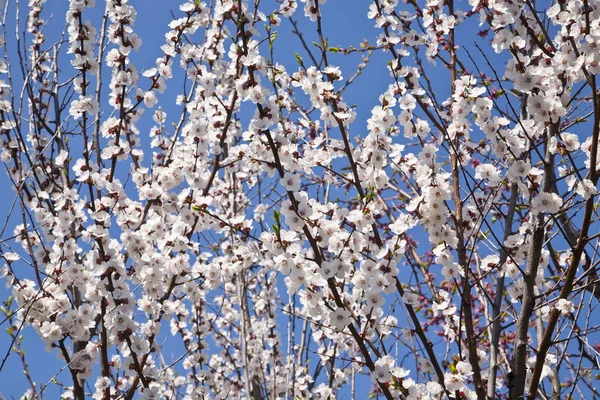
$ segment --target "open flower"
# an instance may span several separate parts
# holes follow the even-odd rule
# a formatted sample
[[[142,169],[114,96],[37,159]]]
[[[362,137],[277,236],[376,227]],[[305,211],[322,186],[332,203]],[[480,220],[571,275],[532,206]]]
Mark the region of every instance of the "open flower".
[[[341,331],[348,325],[350,324],[350,314],[348,310],[338,308],[330,313],[330,321],[331,327]]]
[[[558,195],[554,193],[541,192],[537,197],[532,200],[532,205],[534,214],[541,213],[548,213],[553,214],[557,213],[560,209],[563,203],[562,198]]]
[[[575,311],[575,308],[572,302],[568,300],[562,298],[560,299],[559,299],[555,306],[557,310],[559,310],[563,316],[565,316]]]
[[[72,102],[69,112],[71,116],[72,116],[76,119],[80,118],[84,113],[93,114],[91,115],[98,113],[99,109],[99,104],[95,99],[90,96],[80,96],[79,100],[76,100]]]
[[[289,172],[286,172],[283,178],[281,178],[280,182],[283,187],[284,187],[286,191],[296,192],[300,190],[300,176],[296,174],[293,174]]]
[[[588,200],[592,195],[596,195],[598,191],[596,187],[591,180],[587,179],[583,179],[582,181],[577,183],[575,191],[578,195],[582,196],[585,200]]]

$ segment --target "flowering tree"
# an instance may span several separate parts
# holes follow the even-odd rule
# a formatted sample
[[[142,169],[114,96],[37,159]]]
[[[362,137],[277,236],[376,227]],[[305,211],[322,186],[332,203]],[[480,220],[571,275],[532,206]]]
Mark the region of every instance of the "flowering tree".
[[[600,397],[595,384],[600,367],[600,346],[597,340],[600,285],[597,272],[600,99],[595,76],[600,72],[600,0],[427,0],[375,0],[365,3],[364,24],[375,25],[377,36],[348,47],[332,47],[324,30],[345,4],[335,0],[254,0],[185,1],[175,7],[162,44],[144,43],[136,33],[136,10],[128,0],[70,0],[62,34],[46,31],[52,13],[46,0],[30,0],[27,6],[6,2],[2,19],[4,56],[0,66],[0,144],[4,166],[17,196],[7,218],[1,244],[3,278],[10,292],[4,301],[2,323],[9,335],[3,339],[0,370],[15,351],[30,385],[23,399],[39,399],[55,385],[64,399],[213,399],[304,399],[365,398],[369,393],[385,399],[459,399]],[[45,385],[29,373],[30,356],[22,333],[32,329],[47,345],[48,356],[61,357],[63,368]],[[386,80],[377,104],[347,105],[344,95],[360,80]],[[285,30],[295,34],[294,46],[282,48],[276,34]],[[136,62],[136,53],[160,54],[152,65]],[[278,53],[297,53],[292,63],[279,63]],[[168,85],[178,88],[176,100],[163,94]],[[370,110],[368,120],[357,118],[358,110]]]

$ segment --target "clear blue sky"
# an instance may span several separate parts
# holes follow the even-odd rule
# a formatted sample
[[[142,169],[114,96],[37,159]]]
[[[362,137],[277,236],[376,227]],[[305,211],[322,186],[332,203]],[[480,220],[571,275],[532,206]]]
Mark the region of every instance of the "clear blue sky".
[[[343,47],[358,46],[365,37],[373,44],[380,30],[374,27],[374,22],[366,18],[370,1],[358,0],[329,0],[323,8],[324,22],[324,36],[329,39],[329,45]],[[134,29],[144,41],[141,50],[133,59],[139,71],[154,67],[155,59],[162,55],[160,47],[164,42],[164,35],[172,18],[170,10],[179,18],[178,2],[159,0],[132,0],[131,4],[136,8],[138,14]],[[357,121],[351,126],[351,136],[362,136],[366,131],[366,120],[370,115],[372,107],[378,104],[378,98],[391,82],[386,64],[390,59],[389,53],[377,52],[372,57],[365,71],[345,93],[345,101],[349,104],[357,104]],[[30,327],[23,331],[25,348],[33,379],[39,383],[45,384],[64,366],[63,362],[45,352],[45,347]],[[284,20],[274,45],[275,51],[275,61],[285,65],[289,71],[294,71],[297,66],[295,52],[299,52],[307,65],[310,61],[299,41],[291,32],[292,28],[288,21]],[[6,398],[19,397],[28,386],[18,358],[12,354],[0,376],[0,391]],[[44,11],[46,18],[53,14],[46,31],[47,42],[56,40],[64,25],[64,18],[67,1],[49,0]],[[467,25],[461,25],[457,33],[457,42],[465,45],[482,68],[485,63],[472,45],[474,41],[486,44],[491,38],[482,38],[476,35],[480,29],[474,20]],[[165,94],[159,97],[159,103],[166,111],[176,113],[174,99],[181,85],[177,79],[181,74],[179,68],[174,66],[175,79],[167,82],[169,88]],[[354,73],[360,61],[361,54],[354,54],[350,56],[330,55],[330,63],[341,67],[345,79]],[[436,94],[441,98],[449,93],[449,76],[447,70],[441,66],[437,68],[429,67],[433,86],[442,88]],[[4,171],[0,175],[0,187],[6,188],[0,199],[0,216],[3,220],[15,198],[15,192],[8,189],[10,183]],[[303,4],[299,3],[299,8],[295,16],[308,43],[316,40],[315,25],[303,16]],[[98,28],[104,3],[98,0],[94,11],[87,11],[83,18],[95,21]],[[142,139],[148,139],[148,129],[155,123],[151,120],[151,112],[147,112],[139,125]],[[9,346],[9,336],[4,334],[4,324],[0,333],[0,359],[4,357]],[[6,44],[9,52],[14,52],[14,20],[9,18],[7,25],[10,34]],[[17,210],[10,218],[4,237],[11,236],[12,228],[19,223],[20,214]],[[274,1],[262,1],[260,9],[267,13],[277,8]],[[487,54],[502,71],[504,60],[494,54]],[[53,399],[58,397],[58,389],[52,384],[46,398]],[[67,385],[71,385],[69,373],[65,371],[58,376]],[[0,284],[0,299],[5,299],[10,293]],[[63,61],[65,69],[69,68],[70,55],[65,55]],[[366,378],[361,390],[367,391],[370,387],[370,380]],[[25,15],[26,1],[21,0],[21,16]],[[473,68],[465,54],[461,55],[468,68]],[[180,349],[175,346],[172,350],[174,355],[180,353]],[[18,69],[13,64],[13,73],[19,77]],[[100,110],[107,108],[106,96]],[[468,3],[464,0],[461,4],[468,11]],[[26,268],[21,262],[16,268]],[[14,16],[14,8],[7,15]],[[169,332],[166,324],[162,332]],[[17,93],[21,87],[17,85]]]
[[[156,58],[163,55],[159,47],[164,43],[164,35],[172,18],[171,11],[180,18],[179,3],[160,0],[132,0],[131,4],[137,9],[137,20],[133,28],[143,40],[142,49],[132,57],[139,71],[153,67]],[[329,38],[330,46],[348,47],[352,45],[357,46],[366,38],[373,42],[377,32],[371,21],[367,21],[368,2],[360,0],[329,1],[323,9],[324,19],[324,35]],[[386,65],[390,55],[377,53],[362,76],[347,91],[346,100],[348,104],[358,104],[358,121],[354,126],[353,135],[362,135],[366,127],[366,120],[379,95],[383,92],[389,83]],[[38,387],[49,382],[64,365],[63,361],[55,357],[56,349],[51,355],[46,352],[45,345],[28,326],[22,331],[29,370]],[[275,43],[275,61],[285,65],[292,73],[297,67],[295,52],[299,53],[305,60],[306,65],[310,62],[297,37],[291,34],[292,28],[288,21],[284,20]],[[12,352],[0,376],[0,393],[8,399],[19,398],[28,387],[19,358]],[[67,9],[68,1],[49,0],[43,12],[43,18],[50,21],[44,32],[48,44],[58,40],[65,23],[64,17]],[[4,170],[0,174],[0,187],[5,188],[0,200],[0,218],[3,224],[16,195]],[[172,109],[175,114],[174,99],[180,86],[176,76],[181,76],[180,69],[174,66],[175,78],[168,82],[169,87],[165,94],[159,98],[159,103],[167,113]],[[352,74],[360,62],[360,54],[349,56],[333,56],[330,60],[331,64],[340,65],[346,79]],[[303,16],[302,3],[295,16],[301,30],[310,44],[315,38],[315,25]],[[7,26],[8,33],[7,48],[9,55],[15,55],[14,23],[15,9],[13,0],[9,6]],[[92,20],[99,30],[104,5],[103,1],[98,0],[95,9],[85,11],[84,18]],[[4,323],[0,334],[0,359],[4,358],[10,344],[9,336],[5,332],[8,323]],[[3,237],[12,236],[13,227],[20,223],[20,212],[17,206],[8,220],[8,226]],[[139,125],[142,138],[148,138],[148,130],[152,126],[151,113],[147,112]],[[16,64],[17,58],[9,56],[13,63],[12,70],[17,94],[20,90],[22,78]],[[56,385],[50,384],[45,394],[48,399],[58,398],[59,392]],[[69,63],[71,55],[63,54],[62,63],[66,76],[73,73]],[[260,8],[265,12],[277,9],[273,1],[263,1]],[[23,28],[23,19],[26,14],[27,1],[20,1],[21,15],[20,32]],[[66,384],[71,385],[69,373],[66,369],[57,378]],[[2,282],[0,286],[0,299],[4,300],[11,294]],[[28,276],[27,267],[21,263],[15,263],[14,267],[24,276]],[[105,96],[105,102],[100,109],[108,109]],[[179,349],[173,348],[174,355],[179,353]],[[262,38],[267,36],[262,30]],[[371,386],[369,382],[365,389]]]

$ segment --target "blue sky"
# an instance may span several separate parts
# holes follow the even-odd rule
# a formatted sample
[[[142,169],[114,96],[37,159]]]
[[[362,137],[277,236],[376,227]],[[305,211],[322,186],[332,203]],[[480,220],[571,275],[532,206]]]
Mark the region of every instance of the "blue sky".
[[[171,11],[179,18],[178,2],[168,2],[160,0],[132,0],[131,4],[137,9],[137,20],[133,28],[143,41],[142,49],[133,56],[134,63],[140,71],[154,66],[156,58],[162,55],[160,47],[164,42],[164,35],[172,18]],[[330,46],[348,47],[352,45],[357,46],[365,37],[372,41],[377,33],[371,22],[365,23],[369,3],[361,0],[345,0],[343,10],[331,0],[323,9],[325,16],[324,33],[329,39]],[[364,74],[347,90],[347,103],[360,105],[357,109],[359,122],[354,126],[364,130],[372,106],[376,104],[379,94],[385,90],[389,82],[386,66],[388,55],[377,54],[372,58],[378,61],[369,64]],[[56,357],[56,349],[50,355],[46,350],[45,345],[29,326],[22,331],[29,370],[38,388],[48,383],[63,366],[64,362]],[[291,34],[292,26],[284,19],[275,43],[275,61],[285,65],[292,71],[297,67],[295,54],[296,50],[309,64],[309,58],[301,47],[298,38]],[[0,394],[7,398],[19,398],[28,387],[18,355],[11,353],[0,375]],[[48,44],[58,39],[65,25],[64,17],[69,2],[64,1],[48,0],[42,15],[49,22],[44,32]],[[15,200],[16,195],[6,174],[3,170],[0,174],[0,187],[6,188],[0,200],[0,218],[2,222],[8,217],[7,228],[2,238],[11,237],[14,226],[20,223],[20,212],[17,206],[9,217],[7,210]],[[18,92],[22,81],[15,59],[16,43],[14,38],[15,10],[14,2],[10,2],[6,24],[8,32],[7,49],[12,65],[13,78]],[[173,101],[179,88],[177,79],[181,70],[175,65],[175,78],[168,82],[168,89],[158,102],[167,112],[172,111],[175,116],[178,111]],[[359,53],[351,56],[332,55],[330,62],[341,66],[347,79],[361,61]],[[302,32],[309,43],[315,40],[314,25],[303,16],[301,3],[295,17]],[[95,8],[85,12],[84,19],[91,19],[99,29],[104,5],[103,1],[97,1]],[[9,325],[5,321],[0,334],[0,360],[9,351],[10,337],[3,330]],[[148,138],[148,131],[154,123],[151,119],[151,112],[147,112],[139,125],[142,138]],[[44,395],[50,399],[57,398],[60,391],[54,384],[50,384]],[[71,55],[64,54],[61,62],[65,69],[65,75],[71,73],[69,62]],[[14,263],[20,276],[29,276],[26,265]],[[68,385],[71,379],[67,370],[58,374],[58,379]],[[11,292],[1,283],[0,288],[0,299],[5,300]],[[261,4],[261,9],[266,12],[276,9],[273,1]],[[21,32],[28,2],[21,0]],[[171,349],[174,357],[181,353],[178,345]],[[108,110],[105,96],[105,104],[100,107]],[[267,37],[263,29],[262,38]],[[3,251],[11,251],[4,246]]]
[[[329,0],[322,10],[324,17],[324,36],[328,38],[330,46],[339,47],[358,46],[364,38],[374,45],[376,36],[380,33],[366,17],[370,2],[362,0]],[[159,48],[164,42],[164,35],[172,18],[170,10],[179,18],[178,3],[161,0],[132,0],[131,4],[136,8],[138,14],[134,29],[144,41],[139,53],[132,57],[139,71],[154,67],[155,59],[163,54]],[[391,58],[389,53],[375,52],[363,73],[345,92],[346,104],[356,104],[357,120],[351,127],[351,136],[363,136],[366,131],[366,120],[370,115],[372,107],[378,104],[378,96],[384,92],[391,81],[386,65]],[[45,346],[29,327],[23,331],[27,359],[33,379],[37,382],[45,384],[63,367],[63,362],[46,353]],[[291,73],[297,68],[295,52],[299,53],[308,65],[309,60],[298,39],[291,32],[292,27],[288,21],[284,20],[274,44],[275,52],[275,61],[285,65]],[[0,391],[6,398],[19,397],[27,387],[27,381],[23,375],[19,359],[12,354],[0,376]],[[480,30],[475,18],[457,29],[457,42],[468,49],[481,68],[485,63],[472,44],[477,41],[485,48],[491,37],[481,38],[475,34]],[[63,27],[67,1],[49,0],[44,15],[48,18],[53,15],[46,29],[47,42],[56,40]],[[164,95],[159,96],[159,103],[172,117],[178,115],[180,109],[173,103],[180,85],[178,79],[182,74],[179,68],[174,66],[175,79],[167,82],[168,88]],[[443,66],[427,67],[438,98],[443,98],[449,94],[449,74]],[[334,54],[329,57],[330,64],[340,66],[346,79],[356,71],[356,67],[361,61],[361,53],[355,53],[349,56]],[[315,25],[303,16],[303,4],[299,4],[299,9],[294,16],[309,45],[316,38]],[[0,210],[8,210],[15,198],[14,191],[9,190],[10,183],[4,171],[0,175],[0,186],[5,188],[4,196],[0,197]],[[151,112],[147,112],[139,125],[145,148],[149,148],[148,131],[154,124],[151,118]],[[14,34],[14,20],[9,18],[7,28],[10,33],[7,43],[8,54],[14,54],[15,49]],[[99,23],[104,3],[99,0],[96,9],[86,12],[85,17]],[[4,237],[11,236],[12,228],[19,223],[20,214],[17,209],[10,217]],[[4,357],[9,345],[8,335],[0,331],[0,360]],[[488,53],[487,55],[502,72],[504,65],[504,58]],[[260,7],[265,13],[276,9],[274,1],[263,1]],[[46,397],[52,399],[57,397],[58,389],[52,384]],[[182,351],[177,344],[164,353],[172,352],[174,359]],[[68,385],[71,379],[67,372],[63,372],[58,378]],[[370,387],[370,379],[364,378],[360,390],[367,391]],[[0,299],[6,298],[10,293],[0,284]],[[475,69],[463,52],[461,57],[467,67]],[[65,55],[62,61],[65,69],[69,68],[69,55]],[[19,264],[16,268],[24,268],[23,274],[27,276],[26,266]],[[100,109],[108,109],[106,98]],[[459,4],[468,10],[468,3],[464,1]],[[14,16],[14,4],[7,15]],[[1,220],[7,215],[6,211],[0,213]],[[20,75],[13,64],[13,74]],[[21,5],[25,10],[26,2],[21,0]],[[285,299],[285,289],[280,292]],[[404,315],[399,311],[398,315],[401,319]],[[162,331],[168,332],[166,324]],[[266,37],[263,29],[262,38]]]

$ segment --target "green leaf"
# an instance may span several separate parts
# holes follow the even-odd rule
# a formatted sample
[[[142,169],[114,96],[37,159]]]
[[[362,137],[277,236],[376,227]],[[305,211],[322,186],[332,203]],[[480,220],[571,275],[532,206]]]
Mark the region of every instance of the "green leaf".
[[[375,189],[373,188],[367,188],[367,192],[365,196],[365,204],[367,204],[373,200],[375,192]]]
[[[275,32],[269,35],[269,44],[271,50],[273,46],[273,44],[277,36],[278,32]]]
[[[451,363],[449,366],[449,368],[452,373],[452,374],[456,374],[457,372],[457,371],[456,367],[454,363]]]

